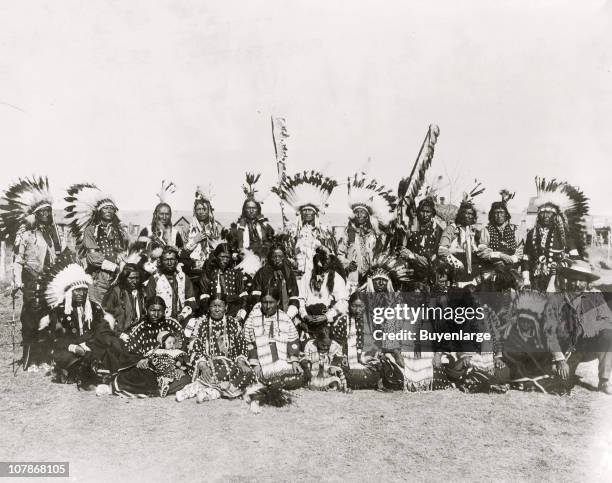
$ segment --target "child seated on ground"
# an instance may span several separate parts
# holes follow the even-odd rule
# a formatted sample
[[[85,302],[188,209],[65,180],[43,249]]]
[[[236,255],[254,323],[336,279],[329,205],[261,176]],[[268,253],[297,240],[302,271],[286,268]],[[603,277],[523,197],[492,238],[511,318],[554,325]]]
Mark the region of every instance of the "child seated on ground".
[[[184,351],[179,348],[179,344],[176,336],[167,331],[161,331],[156,338],[159,343],[158,347],[150,351],[146,356],[149,361],[149,367],[155,374],[157,378],[161,397],[165,397],[171,384],[185,378],[187,383],[191,381],[187,373],[188,356]]]
[[[347,387],[345,375],[341,367],[343,359],[342,349],[340,344],[330,338],[330,327],[326,325],[317,331],[315,338],[308,341],[304,348],[304,355],[301,364],[309,380],[308,387],[314,390],[335,390],[345,392],[349,392]]]

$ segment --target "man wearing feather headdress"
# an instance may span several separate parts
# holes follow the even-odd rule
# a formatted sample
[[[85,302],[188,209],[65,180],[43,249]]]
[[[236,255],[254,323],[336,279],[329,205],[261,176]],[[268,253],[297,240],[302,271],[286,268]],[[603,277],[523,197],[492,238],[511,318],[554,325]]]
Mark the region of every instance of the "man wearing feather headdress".
[[[52,208],[53,201],[50,195],[47,178],[20,180],[9,187],[3,196],[0,208],[0,236],[13,242],[14,259],[13,270],[13,295],[21,290],[23,294],[23,304],[20,318],[23,344],[23,367],[27,370],[31,345],[36,339],[40,315],[35,303],[36,279],[44,270],[52,265],[63,248],[61,237],[53,219]]]
[[[78,184],[70,187],[67,191],[66,219],[71,220],[70,225],[71,231],[76,240],[77,249],[81,255],[85,256],[87,264],[87,272],[93,277],[93,283],[89,295],[94,302],[101,303],[118,273],[120,264],[125,256],[128,242],[128,238],[117,214],[117,206],[110,196],[104,193],[96,186],[92,184]]]
[[[521,266],[524,285],[543,291],[556,291],[557,269],[570,264],[570,260],[584,255],[585,228],[583,222],[584,216],[588,214],[588,201],[583,192],[565,182],[535,178],[538,194],[535,200],[537,211],[536,225],[527,233]]]
[[[188,272],[193,282],[201,275],[205,262],[211,254],[216,245],[220,242],[223,234],[223,228],[221,224],[215,220],[213,207],[211,201],[212,196],[210,192],[205,193],[203,189],[198,186],[196,189],[193,211],[193,217],[190,224],[185,248],[185,252],[189,254],[189,263]],[[204,289],[201,293],[207,293]]]
[[[99,304],[90,299],[88,292],[93,280],[78,263],[73,253],[67,250],[58,256],[56,263],[40,275],[37,282],[37,301],[47,314],[40,321],[41,330],[48,328],[52,342],[52,355],[55,366],[57,382],[75,382],[84,383],[87,378],[85,374],[91,372],[92,364],[104,349],[111,346],[120,347],[119,339],[113,334],[114,319],[106,314]]]
[[[262,213],[261,201],[255,198],[257,191],[254,186],[260,178],[259,174],[255,175],[251,173],[246,173],[246,183],[243,188],[246,198],[242,206],[241,215],[237,221],[232,224],[229,235],[232,246],[236,251],[250,250],[256,254],[262,259],[265,259],[274,235],[274,231]]]
[[[442,234],[438,251],[439,256],[446,265],[449,271],[451,283],[459,287],[463,287],[470,284],[477,284],[480,273],[480,266],[482,259],[490,251],[480,238],[480,233],[475,226],[477,219],[477,211],[473,203],[473,198],[485,190],[478,184],[469,194],[465,194],[457,212],[454,223],[449,224]]]
[[[313,258],[318,247],[329,245],[333,237],[330,227],[322,224],[319,218],[327,205],[327,201],[333,190],[337,185],[336,181],[314,171],[305,171],[292,176],[286,176],[278,187],[273,187],[272,191],[278,195],[281,199],[294,209],[298,218],[296,223],[289,225],[286,231],[289,235],[294,259],[297,266],[298,284],[302,293],[310,281],[310,277],[313,267]]]
[[[338,245],[338,255],[348,273],[349,286],[351,293],[365,281],[365,275],[370,268],[374,252],[380,250],[384,241],[384,230],[394,218],[395,196],[382,185],[378,184],[375,180],[368,181],[362,176],[355,174],[353,178],[348,178],[348,190],[349,206],[353,214]]]

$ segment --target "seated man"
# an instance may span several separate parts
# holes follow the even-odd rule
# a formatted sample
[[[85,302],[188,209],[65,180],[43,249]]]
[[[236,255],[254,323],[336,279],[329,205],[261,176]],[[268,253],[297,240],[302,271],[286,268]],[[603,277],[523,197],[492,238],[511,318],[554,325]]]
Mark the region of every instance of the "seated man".
[[[346,313],[347,309],[348,289],[344,276],[344,272],[340,261],[321,246],[315,254],[309,284],[303,284],[304,292],[300,294],[300,317],[309,333],[316,332],[323,326],[331,323],[340,316]]]
[[[181,323],[190,317],[194,312],[196,308],[196,302],[194,290],[191,281],[180,268],[178,265],[178,250],[171,246],[164,246],[160,259],[160,267],[159,272],[151,276],[147,282],[145,292],[147,298],[151,298],[157,296],[163,299],[166,307],[165,316],[176,319]]]
[[[599,391],[612,396],[612,383],[609,378],[612,371],[612,313],[601,292],[590,287],[590,283],[600,278],[592,272],[588,263],[581,261],[573,261],[570,267],[562,269],[561,275],[566,281],[566,286],[571,304],[571,310],[567,312],[561,312],[570,316],[570,320],[575,317],[576,324],[563,324],[558,328],[562,329],[564,325],[566,330],[562,330],[558,334],[561,339],[565,339],[567,343],[575,340],[574,350],[567,359],[569,377],[573,377],[579,363],[598,360]]]
[[[110,313],[115,319],[115,330],[118,335],[124,332],[133,325],[139,322],[145,314],[144,299],[144,291],[142,285],[142,275],[138,266],[131,263],[127,263],[120,274],[116,285],[111,288],[104,298],[102,305],[106,311]]]
[[[72,252],[66,251],[59,256],[55,264],[39,278],[39,299],[44,297],[47,315],[41,320],[41,329],[49,329],[52,348],[52,356],[55,363],[56,382],[76,382],[85,384],[92,374],[92,362],[98,365],[101,353],[97,349],[113,346],[120,347],[120,341],[112,333],[113,319],[105,313],[99,305],[91,300],[88,295],[88,286],[93,283],[92,279],[76,261]]]

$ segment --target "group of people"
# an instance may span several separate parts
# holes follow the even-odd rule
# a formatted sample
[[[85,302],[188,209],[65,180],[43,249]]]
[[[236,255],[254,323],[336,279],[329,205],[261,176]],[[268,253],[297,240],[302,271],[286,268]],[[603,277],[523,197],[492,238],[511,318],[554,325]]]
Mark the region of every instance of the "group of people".
[[[339,183],[320,173],[309,171],[284,177],[273,192],[296,213],[296,222],[275,230],[264,216],[255,185],[260,177],[247,173],[242,210],[238,220],[225,228],[215,218],[211,195],[197,187],[189,229],[183,233],[172,223],[172,208],[165,197],[175,186],[164,183],[150,224],[132,241],[126,233],[115,201],[92,183],[77,184],[67,188],[65,212],[76,247],[69,250],[55,225],[47,178],[23,179],[6,189],[0,209],[0,234],[14,244],[14,292],[24,295],[21,317],[24,369],[50,364],[55,381],[96,388],[96,392],[136,397],[175,394],[176,401],[244,397],[256,412],[260,404],[283,405],[289,401],[291,388],[346,391],[368,389],[418,391],[458,387],[464,391],[502,392],[514,388],[566,393],[572,387],[578,362],[598,359],[600,391],[612,395],[612,315],[603,295],[589,287],[596,277],[586,260],[583,218],[589,209],[583,192],[564,182],[537,180],[537,220],[524,239],[519,239],[507,206],[511,194],[502,190],[502,199],[491,206],[487,222],[480,224],[473,199],[481,189],[467,193],[456,210],[438,203],[434,192],[412,198],[396,195],[377,182],[358,174],[347,180],[350,217],[340,234],[321,221],[329,197]],[[416,342],[413,347],[375,340],[369,311],[373,303],[384,303],[400,293],[416,294],[425,305],[450,306],[459,304],[485,307],[486,317],[470,330],[491,332],[494,343],[487,345],[438,344],[425,350]],[[469,330],[468,324],[453,320],[433,323],[439,331]]]

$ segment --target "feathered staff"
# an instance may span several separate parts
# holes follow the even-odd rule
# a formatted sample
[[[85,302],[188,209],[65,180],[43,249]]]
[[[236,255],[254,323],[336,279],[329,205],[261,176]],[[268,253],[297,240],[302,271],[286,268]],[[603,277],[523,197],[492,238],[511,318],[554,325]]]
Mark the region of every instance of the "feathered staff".
[[[289,136],[286,126],[286,120],[283,118],[275,118],[271,116],[272,136],[275,152],[278,176],[278,187],[280,190],[286,177],[286,167],[287,151],[286,140]],[[280,204],[283,227],[284,230],[288,221],[288,220],[285,214],[284,207],[284,201],[281,197]]]
[[[398,199],[397,212],[398,224],[405,227],[404,216],[404,210],[408,213],[410,224],[416,215],[416,199],[425,181],[425,176],[432,163],[434,152],[434,148],[440,132],[438,125],[431,124],[429,128],[418,154],[409,177],[401,179],[398,186]]]

